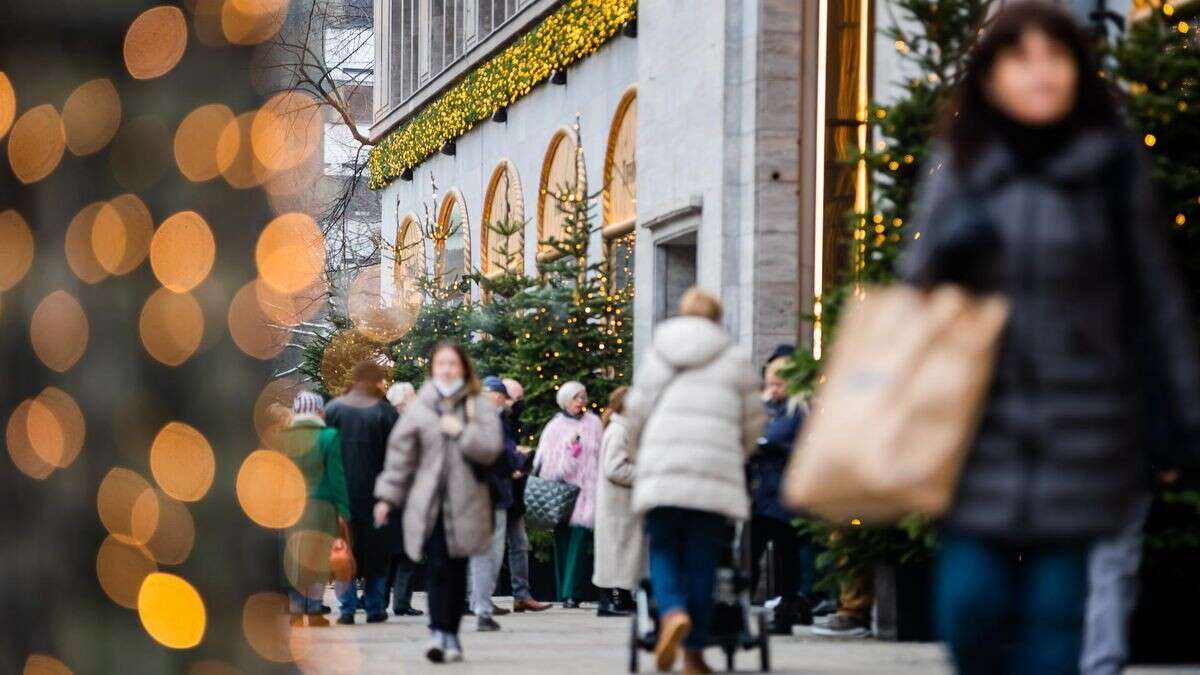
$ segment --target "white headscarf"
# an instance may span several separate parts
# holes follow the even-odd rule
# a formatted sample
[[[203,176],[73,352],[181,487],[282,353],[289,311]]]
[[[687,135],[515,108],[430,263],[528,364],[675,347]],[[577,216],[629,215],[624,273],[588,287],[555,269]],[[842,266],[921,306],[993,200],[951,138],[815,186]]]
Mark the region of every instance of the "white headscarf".
[[[407,382],[396,382],[388,390],[386,396],[387,400],[394,406],[409,402],[416,397],[416,391],[412,384]]]
[[[556,396],[556,401],[560,408],[565,411],[572,400],[581,392],[586,391],[586,387],[581,383],[577,381],[568,381],[560,386]]]

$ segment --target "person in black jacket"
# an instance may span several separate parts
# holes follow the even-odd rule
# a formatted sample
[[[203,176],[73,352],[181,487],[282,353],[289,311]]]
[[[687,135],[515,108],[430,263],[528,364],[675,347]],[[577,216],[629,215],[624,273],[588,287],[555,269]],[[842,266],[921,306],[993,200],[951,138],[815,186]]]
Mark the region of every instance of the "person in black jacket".
[[[488,376],[482,382],[483,391],[491,396],[495,404],[503,433],[503,453],[487,471],[487,478],[494,516],[492,547],[488,552],[470,558],[471,590],[471,609],[477,618],[477,629],[482,632],[499,630],[500,626],[492,617],[498,610],[493,603],[492,596],[502,564],[507,536],[507,514],[513,503],[513,473],[524,468],[527,456],[518,449],[517,440],[507,410],[511,402],[503,381],[495,376]]]
[[[797,398],[788,396],[786,383],[779,373],[789,362],[787,355],[772,359],[765,370],[764,405],[767,418],[763,432],[758,442],[758,451],[749,461],[748,470],[752,500],[751,538],[752,588],[758,588],[761,559],[769,544],[773,544],[772,568],[774,579],[773,591],[781,598],[773,613],[772,633],[789,635],[794,624],[811,624],[811,608],[799,592],[798,576],[800,539],[791,521],[797,516],[782,505],[780,498],[780,488],[784,472],[806,413],[805,405]]]
[[[1128,522],[1144,488],[1142,467],[1152,443],[1145,431],[1160,414],[1173,421],[1172,445],[1193,453],[1200,423],[1200,371],[1187,298],[1168,246],[1169,220],[1160,216],[1146,160],[1124,126],[1085,37],[1068,13],[1045,2],[1009,3],[994,16],[969,57],[944,120],[935,151],[919,167],[924,179],[910,228],[920,233],[908,253],[904,277],[922,287],[948,282],[1005,296],[1011,309],[980,423],[969,449],[952,506],[944,519],[936,578],[936,623],[961,673],[1078,673],[1088,586],[1086,566],[1090,544]],[[1162,404],[1144,405],[1151,389]]]
[[[536,600],[532,594],[529,577],[529,542],[525,524],[525,488],[530,468],[531,447],[519,444],[523,431],[522,415],[524,408],[524,388],[517,380],[505,378],[503,382],[509,401],[507,413],[502,419],[506,438],[510,436],[521,454],[525,456],[525,463],[513,471],[513,501],[506,518],[507,531],[506,535],[510,576],[514,601],[513,608],[515,612],[540,612],[552,608],[551,603]]]
[[[326,424],[339,432],[350,507],[353,548],[358,575],[364,582],[363,604],[368,624],[386,621],[386,590],[389,561],[401,545],[399,517],[392,524],[378,529],[373,526],[374,493],[376,481],[383,468],[388,437],[399,416],[396,410],[384,397],[385,368],[373,361],[362,361],[352,370],[353,384],[346,394],[335,399],[326,406]],[[358,601],[355,583],[339,583],[336,588],[340,605],[339,625],[353,624]]]

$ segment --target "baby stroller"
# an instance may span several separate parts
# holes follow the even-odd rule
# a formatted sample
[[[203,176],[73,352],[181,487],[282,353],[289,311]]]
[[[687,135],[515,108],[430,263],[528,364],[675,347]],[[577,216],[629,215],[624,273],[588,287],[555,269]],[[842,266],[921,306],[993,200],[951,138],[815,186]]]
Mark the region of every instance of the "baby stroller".
[[[714,614],[709,645],[720,647],[725,654],[727,670],[734,671],[736,654],[740,650],[759,649],[761,672],[770,672],[770,654],[767,611],[752,607],[751,601],[749,547],[749,527],[740,521],[731,527],[731,547],[718,566],[714,591]],[[636,609],[632,617],[630,648],[629,673],[639,672],[639,651],[653,651],[657,643],[659,620],[649,580],[643,579],[635,593]]]

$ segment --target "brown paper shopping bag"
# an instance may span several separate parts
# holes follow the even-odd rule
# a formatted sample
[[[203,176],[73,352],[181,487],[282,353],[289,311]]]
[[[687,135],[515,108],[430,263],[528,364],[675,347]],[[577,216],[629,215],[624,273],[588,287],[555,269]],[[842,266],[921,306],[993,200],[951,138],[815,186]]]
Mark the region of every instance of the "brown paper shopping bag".
[[[815,403],[785,476],[784,499],[791,506],[841,523],[856,518],[869,523],[893,522],[912,512],[937,516],[948,510],[968,445],[972,439],[991,380],[996,355],[1008,313],[1006,300],[995,296],[976,296],[954,285],[941,285],[927,291],[904,285],[869,290],[852,300],[840,324],[823,385],[817,390]]]

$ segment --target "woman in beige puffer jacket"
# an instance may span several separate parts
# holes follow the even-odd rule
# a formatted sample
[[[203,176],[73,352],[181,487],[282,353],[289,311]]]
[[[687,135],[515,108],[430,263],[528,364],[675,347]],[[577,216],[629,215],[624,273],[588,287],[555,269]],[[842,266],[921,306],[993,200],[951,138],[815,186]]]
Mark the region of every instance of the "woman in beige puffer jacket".
[[[713,576],[722,551],[728,546],[728,520],[749,518],[749,499],[745,476],[745,460],[755,450],[764,419],[756,371],[720,326],[721,308],[718,299],[694,287],[682,297],[680,316],[658,325],[651,347],[645,353],[626,402],[625,417],[636,443],[633,509],[644,516],[649,546],[651,581],[662,622],[656,656],[659,670],[671,669],[680,642],[685,646],[684,672],[709,672],[702,658],[711,620]]]
[[[434,662],[462,660],[462,649],[458,639],[459,624],[465,608],[467,562],[471,556],[487,551],[491,545],[493,510],[484,471],[503,453],[502,431],[494,405],[482,392],[468,356],[457,343],[440,343],[430,355],[430,380],[422,387],[389,437],[384,469],[376,481],[375,525],[386,524],[395,509],[403,509],[404,550],[413,561],[425,557],[429,571],[428,588],[431,639],[425,653]]]

